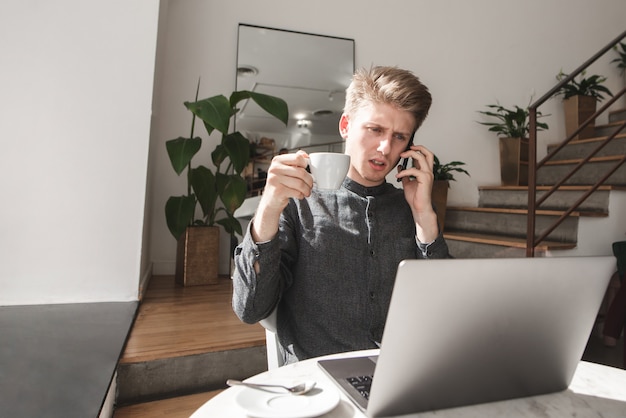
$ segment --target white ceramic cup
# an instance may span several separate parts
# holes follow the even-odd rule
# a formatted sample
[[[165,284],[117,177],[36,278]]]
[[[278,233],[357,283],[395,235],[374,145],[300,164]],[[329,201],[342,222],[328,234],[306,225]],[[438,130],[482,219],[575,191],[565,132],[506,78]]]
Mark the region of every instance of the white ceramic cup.
[[[329,152],[316,152],[309,154],[309,167],[317,188],[323,190],[336,190],[340,188],[347,174],[350,164],[350,156],[345,154]]]

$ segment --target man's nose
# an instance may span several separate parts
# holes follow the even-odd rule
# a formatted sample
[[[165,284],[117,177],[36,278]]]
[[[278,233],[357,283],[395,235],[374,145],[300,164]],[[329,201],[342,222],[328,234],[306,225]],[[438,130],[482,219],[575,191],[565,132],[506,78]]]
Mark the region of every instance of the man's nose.
[[[389,154],[391,146],[391,139],[389,138],[384,138],[379,142],[379,146],[377,149],[381,154],[385,155]]]

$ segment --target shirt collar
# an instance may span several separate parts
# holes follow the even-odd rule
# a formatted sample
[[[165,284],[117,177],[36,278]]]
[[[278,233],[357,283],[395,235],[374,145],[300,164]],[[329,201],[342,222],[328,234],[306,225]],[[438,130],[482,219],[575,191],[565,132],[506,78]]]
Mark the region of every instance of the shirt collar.
[[[366,187],[347,177],[346,177],[343,183],[343,187],[352,192],[358,195],[363,197],[370,196],[378,196],[384,194],[388,189],[388,183],[384,182],[378,186],[370,187]]]

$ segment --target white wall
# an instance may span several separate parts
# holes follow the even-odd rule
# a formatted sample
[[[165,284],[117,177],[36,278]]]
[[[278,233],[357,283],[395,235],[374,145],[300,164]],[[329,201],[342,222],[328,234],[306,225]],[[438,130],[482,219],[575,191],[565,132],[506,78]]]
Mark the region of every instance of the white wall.
[[[235,84],[237,24],[246,23],[356,39],[356,63],[358,67],[374,64],[397,65],[414,71],[430,87],[435,102],[428,118],[418,134],[417,140],[432,149],[442,161],[459,160],[466,162],[471,178],[460,175],[452,185],[450,204],[476,205],[479,185],[499,184],[499,168],[496,136],[477,123],[485,105],[498,101],[507,107],[527,105],[533,95],[537,98],[555,84],[555,75],[561,70],[570,72],[623,31],[626,3],[622,0],[605,0],[594,2],[586,0],[532,0],[521,2],[493,0],[396,0],[374,7],[359,0],[321,0],[307,7],[300,2],[282,0],[234,0],[227,2],[204,0],[170,0],[165,44],[159,52],[165,55],[163,72],[157,79],[156,92],[161,98],[157,126],[151,138],[154,166],[152,213],[152,259],[156,273],[173,273],[175,244],[165,225],[163,208],[168,195],[181,194],[183,183],[173,175],[165,152],[164,141],[188,132],[189,116],[182,105],[183,101],[192,99],[197,78],[202,75],[201,97],[231,93]],[[543,145],[563,135],[561,101],[552,100],[540,110],[549,115],[550,132],[540,138]],[[623,83],[617,71],[608,64],[611,57],[602,60],[593,70],[613,78],[607,85],[615,90]],[[221,272],[228,272],[227,246],[223,245]],[[206,151],[218,140],[212,136],[210,146],[204,145]]]
[[[142,236],[158,11],[158,0],[59,0],[55,1],[3,0],[0,4],[0,196],[0,305],[136,300],[141,268]]]
[[[622,241],[626,240],[626,216],[624,216],[626,205],[626,192],[611,192],[608,209],[610,217],[583,217],[579,218],[577,247],[573,250],[561,251],[553,251],[552,256],[581,256],[612,255],[612,243],[618,241]]]

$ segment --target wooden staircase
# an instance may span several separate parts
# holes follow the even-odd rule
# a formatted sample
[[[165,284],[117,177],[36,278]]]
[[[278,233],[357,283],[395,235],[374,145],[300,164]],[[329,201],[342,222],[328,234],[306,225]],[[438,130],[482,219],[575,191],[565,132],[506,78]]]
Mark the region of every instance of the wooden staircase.
[[[524,186],[480,187],[478,207],[447,207],[444,235],[454,257],[461,258],[484,258],[525,257],[528,205],[528,188]],[[607,172],[605,167],[626,156],[626,133],[620,133],[609,144],[578,173],[545,201],[536,213],[536,236],[548,227],[598,180],[598,172]],[[536,249],[536,256],[544,256],[551,252],[576,248],[578,240],[578,226],[583,218],[609,216],[609,198],[611,193],[626,191],[626,165],[622,165],[615,173],[574,212],[569,215]],[[537,174],[537,197],[541,196],[555,180],[561,178],[583,159],[590,149],[615,131],[615,125],[626,119],[626,108],[609,113],[609,124],[596,127],[596,137],[574,141],[559,151],[555,160],[540,169]],[[548,152],[557,146],[549,145]]]

